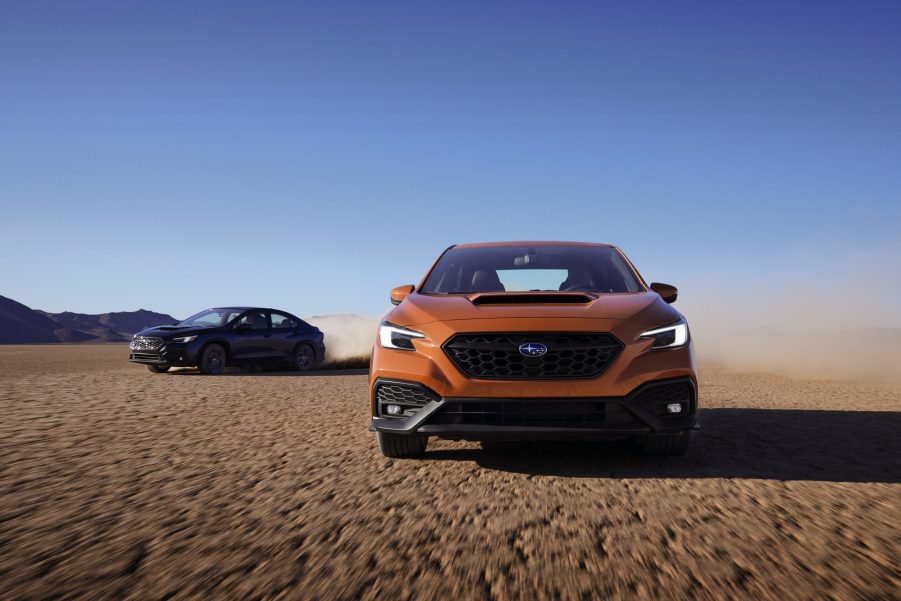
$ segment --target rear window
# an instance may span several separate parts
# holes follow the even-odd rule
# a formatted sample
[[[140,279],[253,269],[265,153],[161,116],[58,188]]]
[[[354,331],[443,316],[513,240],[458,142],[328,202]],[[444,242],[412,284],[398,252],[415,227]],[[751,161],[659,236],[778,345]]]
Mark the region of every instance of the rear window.
[[[562,291],[582,291],[604,293],[620,293],[641,292],[643,288],[637,276],[619,251],[611,247],[557,245],[511,246],[456,248],[448,250],[440,259],[428,276],[419,292],[438,294],[466,294],[482,292]]]

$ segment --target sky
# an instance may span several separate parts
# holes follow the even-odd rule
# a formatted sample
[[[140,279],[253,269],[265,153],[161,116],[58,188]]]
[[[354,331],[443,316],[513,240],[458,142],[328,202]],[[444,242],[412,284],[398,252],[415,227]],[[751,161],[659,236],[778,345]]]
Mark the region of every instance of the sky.
[[[791,310],[754,318],[790,326],[797,320],[841,316],[868,325],[901,325],[901,5],[896,2],[320,2],[0,2],[0,293],[38,309],[92,313],[143,308],[183,317],[206,307],[239,304],[273,306],[301,315],[336,313],[381,314],[387,307],[390,287],[419,281],[438,254],[452,243],[505,240],[572,240],[616,243],[647,279],[679,285],[681,306],[690,318],[740,301],[780,307],[786,297],[798,301]]]

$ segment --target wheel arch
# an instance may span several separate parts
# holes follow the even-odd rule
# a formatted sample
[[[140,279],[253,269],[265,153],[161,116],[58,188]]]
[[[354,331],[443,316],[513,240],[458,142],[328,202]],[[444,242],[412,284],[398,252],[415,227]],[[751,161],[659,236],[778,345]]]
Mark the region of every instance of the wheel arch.
[[[197,357],[198,364],[199,364],[206,349],[212,344],[219,344],[225,350],[226,356],[226,364],[230,364],[233,358],[231,347],[228,341],[223,338],[212,338],[212,339],[205,341],[198,352]]]

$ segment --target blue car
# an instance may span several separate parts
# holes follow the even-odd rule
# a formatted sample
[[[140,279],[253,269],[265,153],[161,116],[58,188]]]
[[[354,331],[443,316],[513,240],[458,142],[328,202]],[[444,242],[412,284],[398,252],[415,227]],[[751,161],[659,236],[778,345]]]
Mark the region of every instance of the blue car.
[[[130,361],[147,365],[151,372],[164,373],[173,367],[199,367],[204,374],[220,374],[228,366],[272,365],[283,366],[302,371],[308,370],[323,360],[325,353],[323,334],[320,330],[289,313],[269,308],[249,307],[224,307],[205,310],[177,324],[153,327],[137,332],[130,344]]]

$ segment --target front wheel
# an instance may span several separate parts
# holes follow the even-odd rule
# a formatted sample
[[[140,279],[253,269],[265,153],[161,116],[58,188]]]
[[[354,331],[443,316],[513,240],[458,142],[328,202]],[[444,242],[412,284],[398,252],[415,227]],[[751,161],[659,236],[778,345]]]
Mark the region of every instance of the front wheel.
[[[306,371],[312,368],[315,362],[315,354],[312,348],[305,344],[301,344],[294,350],[292,362],[294,369],[301,371]]]
[[[148,370],[154,373],[167,373],[170,369],[170,365],[147,365]]]
[[[691,431],[686,431],[677,433],[657,434],[647,435],[638,441],[643,451],[647,453],[669,455],[680,455],[686,453],[690,440]]]
[[[218,344],[211,344],[204,349],[201,357],[200,368],[202,373],[210,375],[216,375],[220,374],[224,371],[226,363],[226,354],[224,348]]]
[[[390,458],[409,458],[422,456],[425,452],[428,441],[428,436],[411,436],[395,435],[377,431],[376,435],[379,448],[383,455]]]

